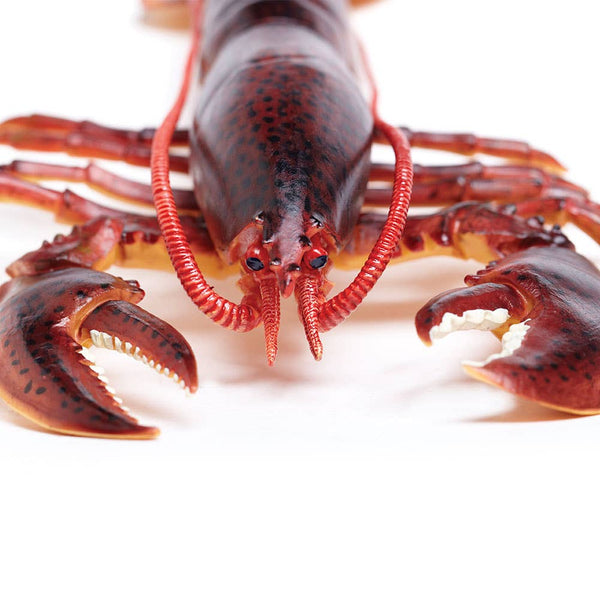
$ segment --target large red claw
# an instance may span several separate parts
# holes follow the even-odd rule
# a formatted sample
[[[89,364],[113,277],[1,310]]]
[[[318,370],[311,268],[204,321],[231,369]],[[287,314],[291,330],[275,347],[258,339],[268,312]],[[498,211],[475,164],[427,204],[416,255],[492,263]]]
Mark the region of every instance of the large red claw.
[[[142,299],[144,293],[135,282],[128,282],[106,273],[83,268],[66,268],[41,275],[17,277],[0,287],[0,357],[3,367],[0,379],[0,393],[9,405],[31,420],[49,429],[73,435],[145,439],[157,437],[159,429],[140,425],[122,406],[98,375],[92,363],[81,354],[82,346],[91,343],[120,350],[144,361],[178,380],[184,386],[193,390],[197,387],[195,361],[192,351],[181,335],[163,321],[132,304]]]
[[[502,338],[503,350],[481,363],[465,363],[465,369],[474,377],[496,385],[510,392],[566,412],[581,414],[600,413],[600,380],[597,375],[600,362],[600,272],[588,260],[568,249],[553,247],[537,247],[515,254],[491,264],[485,269],[465,280],[470,287],[445,293],[433,299],[418,312],[416,319],[418,333],[425,342],[459,329],[489,329]]]

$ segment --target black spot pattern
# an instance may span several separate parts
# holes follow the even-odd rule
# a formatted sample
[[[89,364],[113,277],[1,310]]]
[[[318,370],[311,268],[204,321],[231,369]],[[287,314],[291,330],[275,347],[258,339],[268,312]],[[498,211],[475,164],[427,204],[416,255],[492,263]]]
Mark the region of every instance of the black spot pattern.
[[[505,284],[519,291],[528,301],[531,310],[518,318],[530,326],[520,347],[510,356],[492,361],[483,367],[474,369],[488,379],[512,392],[568,411],[581,412],[600,412],[600,301],[600,272],[588,260],[571,250],[554,247],[539,247],[521,252],[499,261],[495,268],[487,268],[469,279],[470,288],[464,291],[476,295],[478,286],[489,282]],[[514,377],[516,367],[523,373],[533,371],[545,374],[535,379],[518,374]]]
[[[272,257],[290,265],[310,216],[315,214],[340,245],[344,245],[356,223],[368,175],[373,123],[370,111],[358,88],[344,55],[323,36],[320,25],[308,28],[279,19],[271,20],[263,15],[257,27],[234,34],[230,30],[218,56],[205,57],[206,76],[192,134],[192,173],[201,190],[199,201],[213,240],[220,250],[228,249],[234,238],[262,212],[263,240],[273,244]],[[293,21],[298,2],[269,2],[271,9],[292,11],[288,18]],[[226,3],[220,18],[234,8]],[[323,10],[315,4],[318,15]]]
[[[137,286],[107,274],[83,268],[66,268],[35,276],[17,277],[0,287],[0,361],[5,365],[0,382],[0,393],[15,409],[49,428],[82,435],[149,437],[156,435],[156,430],[141,426],[114,401],[77,351],[81,347],[75,340],[82,319],[94,309],[95,305],[111,298],[121,298],[137,302],[144,296]]]

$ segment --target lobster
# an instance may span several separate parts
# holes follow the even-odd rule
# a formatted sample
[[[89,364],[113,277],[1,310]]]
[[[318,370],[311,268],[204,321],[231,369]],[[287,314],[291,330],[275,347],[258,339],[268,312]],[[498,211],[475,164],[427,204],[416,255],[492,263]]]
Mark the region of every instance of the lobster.
[[[164,266],[165,249],[188,295],[215,323],[241,332],[264,326],[268,364],[274,364],[277,353],[281,297],[295,296],[310,350],[317,360],[322,357],[321,333],[338,325],[359,306],[389,263],[436,254],[478,259],[489,266],[465,280],[469,287],[440,294],[416,314],[417,332],[426,343],[459,328],[487,329],[503,340],[503,350],[483,363],[466,365],[469,372],[506,390],[568,412],[593,413],[600,411],[595,369],[598,335],[594,317],[600,279],[594,266],[577,253],[559,226],[570,220],[598,241],[598,209],[583,189],[559,176],[562,167],[553,157],[522,142],[481,138],[472,135],[419,132],[390,126],[379,117],[375,87],[363,54],[347,27],[346,3],[341,0],[281,0],[276,2],[211,0],[189,4],[194,31],[183,88],[173,109],[159,130],[127,131],[46,116],[17,117],[0,124],[0,142],[20,148],[122,160],[151,167],[153,188],[125,180],[93,164],[85,168],[16,161],[0,169],[0,194],[48,210],[76,227],[11,264],[7,270],[12,279],[0,288],[0,352],[7,369],[0,381],[1,394],[9,405],[40,425],[65,434],[152,439],[159,430],[141,425],[120,404],[81,349],[90,345],[117,349],[149,364],[194,391],[198,385],[193,350],[175,329],[136,305],[144,295],[136,281],[125,281],[103,272],[110,264]],[[157,218],[102,206],[71,192],[55,192],[30,180],[48,178],[82,181],[141,204],[156,202]],[[490,168],[474,162],[445,168],[412,165],[410,147],[497,156],[511,163]],[[196,56],[200,56],[202,89],[190,131],[175,130]],[[238,266],[243,299],[237,304],[217,294],[203,276],[229,275]],[[331,299],[328,275],[332,265],[359,269],[354,281]],[[370,162],[372,143],[391,145],[396,153],[395,165]],[[195,190],[171,190],[169,170],[191,172]],[[425,215],[406,216],[409,204],[442,209]],[[149,9],[187,3],[148,0]],[[371,97],[362,94],[357,80],[363,71]],[[178,145],[189,147],[190,157],[168,151]]]

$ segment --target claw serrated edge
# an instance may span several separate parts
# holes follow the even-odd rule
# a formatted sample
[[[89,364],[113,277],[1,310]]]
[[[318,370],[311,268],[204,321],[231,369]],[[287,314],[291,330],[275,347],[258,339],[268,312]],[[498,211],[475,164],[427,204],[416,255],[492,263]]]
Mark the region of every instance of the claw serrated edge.
[[[479,368],[483,367],[495,360],[511,356],[521,345],[530,327],[527,323],[529,320],[513,324],[501,338],[502,348],[500,352],[491,355],[483,361],[463,361],[462,366]]]
[[[494,310],[478,309],[466,310],[461,316],[450,312],[444,313],[441,322],[437,325],[433,326],[429,332],[431,340],[435,340],[440,339],[455,331],[476,329],[487,331],[496,329],[503,324],[509,319],[509,311],[505,308],[498,308]]]
[[[128,342],[123,342],[120,338],[98,330],[93,329],[89,331],[92,344],[97,347],[104,349],[115,350],[120,353],[128,355],[136,360],[145,364],[173,381],[181,387],[187,394],[191,394],[189,387],[185,385],[184,381],[176,372],[169,369],[154,361],[144,354],[140,348]],[[85,357],[93,366],[89,366],[98,374],[98,378],[106,384],[108,381],[104,375],[104,369],[96,366],[92,356],[89,352]],[[121,401],[115,397],[116,401]]]
[[[487,331],[496,329],[508,321],[510,315],[507,308],[498,308],[494,310],[480,309],[467,310],[461,315],[445,312],[439,325],[433,326],[430,331],[431,340],[438,340],[455,331],[471,330],[475,329]],[[526,334],[530,327],[526,321],[512,324],[501,338],[502,348],[500,352],[491,355],[483,361],[470,361],[466,360],[462,362],[463,366],[479,368],[483,367],[495,360],[512,355],[521,345]]]

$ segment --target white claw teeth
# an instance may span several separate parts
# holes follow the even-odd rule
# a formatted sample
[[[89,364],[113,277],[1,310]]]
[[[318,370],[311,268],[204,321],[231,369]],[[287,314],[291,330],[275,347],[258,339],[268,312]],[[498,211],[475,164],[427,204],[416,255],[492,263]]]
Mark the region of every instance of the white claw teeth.
[[[184,381],[173,371],[156,362],[143,353],[140,348],[127,341],[123,341],[116,336],[111,336],[110,334],[96,330],[90,330],[91,341],[94,346],[111,350],[126,354],[156,370],[158,372],[170,378],[189,394],[189,390],[185,385]],[[105,371],[102,367],[95,365],[93,356],[84,347],[80,352],[85,359],[90,363],[89,367],[96,373],[99,380],[106,384],[108,383],[108,379],[104,375]],[[114,396],[115,390],[105,385],[106,389]],[[118,402],[120,400],[115,397]]]
[[[104,332],[101,332],[97,330],[90,330],[90,334],[93,345],[100,348],[114,349],[113,341],[112,336]]]
[[[89,367],[89,368],[100,376],[104,374],[105,372],[104,368],[98,365],[94,364],[90,364]]]
[[[81,347],[78,351],[81,356],[87,361],[90,363],[94,363],[94,358],[93,353],[88,349],[90,348]]]
[[[90,330],[90,336],[92,340],[92,344],[98,347],[101,343],[101,335],[99,331],[95,330]]]
[[[511,355],[520,347],[530,327],[525,320],[524,322],[512,324],[503,336],[501,340],[502,344],[502,348],[500,352],[492,354],[488,358],[481,362],[475,361],[463,361],[463,365],[477,367],[483,367],[494,360],[504,358]]]
[[[108,334],[103,332],[102,334],[102,338],[103,346],[108,349],[114,349],[113,337]]]
[[[462,315],[458,315],[448,312],[444,314],[439,325],[432,327],[430,331],[430,336],[432,340],[437,340],[455,331],[476,329],[483,330],[493,330],[508,320],[509,316],[508,310],[504,308],[499,308],[492,311],[481,309],[466,310]]]
[[[476,309],[465,311],[461,316],[449,312],[444,314],[439,325],[432,327],[430,331],[431,340],[437,340],[455,331],[476,329],[481,330],[495,330],[509,319],[509,311],[503,307],[493,310]],[[512,324],[502,337],[502,348],[500,352],[491,355],[484,362],[463,361],[463,365],[477,367],[482,367],[494,360],[512,355],[520,346],[530,326],[525,322]]]
[[[467,321],[468,321],[474,325],[479,325],[483,323],[486,317],[485,313],[482,311],[473,310],[475,311],[467,311],[467,313],[470,313],[468,317],[466,317]]]

